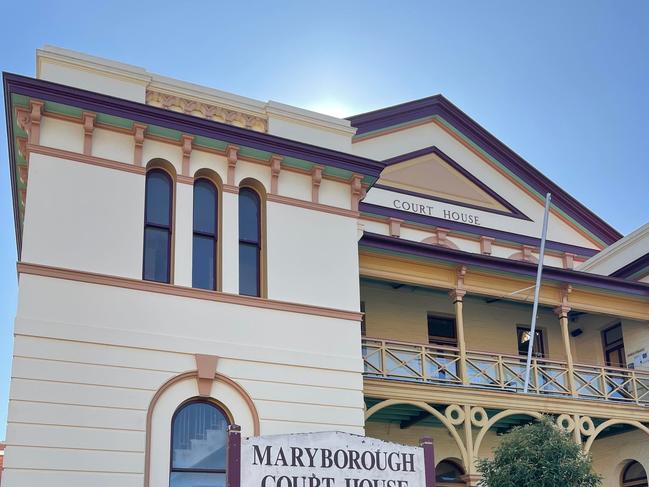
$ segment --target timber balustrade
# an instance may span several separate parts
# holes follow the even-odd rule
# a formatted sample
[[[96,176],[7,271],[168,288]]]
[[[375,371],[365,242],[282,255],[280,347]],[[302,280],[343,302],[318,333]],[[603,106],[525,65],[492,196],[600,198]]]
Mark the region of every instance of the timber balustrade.
[[[511,392],[523,391],[525,368],[525,357],[494,353],[467,351],[464,368],[459,348],[450,346],[419,344],[368,338],[363,338],[362,349],[366,377],[373,378],[495,389]],[[575,364],[573,370],[573,387],[570,380],[570,371],[566,362],[550,360],[543,358],[533,358],[529,390],[531,394],[571,397],[586,399],[619,401],[645,405],[649,405],[649,371]],[[466,377],[462,376],[461,370],[466,370]]]

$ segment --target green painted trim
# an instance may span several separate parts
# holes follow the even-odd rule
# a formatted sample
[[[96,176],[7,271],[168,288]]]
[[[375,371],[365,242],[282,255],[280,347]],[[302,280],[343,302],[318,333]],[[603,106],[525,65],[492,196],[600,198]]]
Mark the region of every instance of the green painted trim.
[[[114,116],[100,113],[97,113],[96,121],[103,124],[115,126],[131,130],[133,129],[133,121],[119,117]]]
[[[81,119],[83,111],[77,107],[73,107],[54,102],[48,101],[44,101],[44,111],[47,112],[60,114],[77,118]]]
[[[181,140],[182,133],[176,130],[169,129],[153,125],[148,125],[146,132],[151,135],[158,136],[172,140],[178,142]]]
[[[194,145],[198,147],[203,147],[218,150],[224,151],[228,144],[222,141],[208,138],[201,136],[195,136],[193,142]]]

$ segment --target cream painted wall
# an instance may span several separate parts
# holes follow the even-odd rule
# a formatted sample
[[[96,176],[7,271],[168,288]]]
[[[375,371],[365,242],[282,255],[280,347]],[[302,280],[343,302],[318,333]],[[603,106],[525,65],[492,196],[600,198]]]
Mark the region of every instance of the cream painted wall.
[[[192,287],[192,257],[193,235],[193,186],[186,184],[177,184],[175,198],[175,227],[174,250],[173,277],[173,283],[181,286]]]
[[[649,473],[649,435],[639,430],[634,430],[622,434],[595,440],[591,449],[594,469],[596,472],[604,477],[602,487],[619,487],[623,470],[630,461],[635,460],[644,465],[645,471]]]
[[[359,311],[357,229],[357,219],[318,211],[303,209],[280,203],[267,202],[267,254],[268,298],[355,311]]]
[[[268,117],[268,132],[274,135],[322,147],[325,147],[344,152],[351,152],[351,131],[342,132],[328,129],[324,127],[289,119],[275,114],[271,112]]]
[[[144,176],[65,160],[37,154],[30,154],[29,180],[22,252],[22,260],[27,262],[133,278],[141,278],[144,204]]]
[[[135,77],[130,78],[122,74],[106,72],[103,73],[61,60],[53,59],[49,56],[44,56],[42,51],[39,51],[38,68],[38,78],[87,90],[92,86],[92,91],[130,100],[142,103],[145,101],[146,81],[139,78],[144,74],[144,70]],[[113,64],[119,66],[123,69],[129,66],[113,62]]]
[[[618,323],[622,324],[623,337],[627,356],[627,361],[631,362],[630,354],[642,350],[649,351],[649,323],[603,315],[587,314],[578,316],[570,322],[570,330],[581,329],[583,333],[572,339],[573,345],[573,358],[576,363],[601,365],[605,364],[604,352],[602,338],[602,331]]]
[[[28,485],[56,468],[48,485],[142,485],[146,410],[154,393],[168,378],[195,368],[193,353],[218,355],[217,371],[236,381],[250,394],[259,412],[262,434],[326,430],[340,430],[361,434],[364,430],[359,328],[356,322],[207,301],[22,274],[15,330],[16,337],[10,398],[6,482],[10,487]],[[153,431],[156,446],[155,461],[168,462],[168,415],[183,401],[196,394],[194,382],[190,381],[163,396],[161,413],[155,412]],[[229,407],[248,435],[252,430],[248,411],[232,393],[215,385],[213,395]],[[165,465],[156,473],[165,476]]]
[[[388,284],[363,281],[361,285],[361,300],[365,303],[366,321],[366,332],[368,337],[428,344],[427,313],[429,312],[454,317],[454,309],[450,297],[442,291],[433,292],[409,286],[394,289]],[[529,326],[531,315],[531,306],[501,301],[487,304],[483,297],[466,296],[463,309],[465,336],[468,351],[484,351],[514,355],[518,355],[516,329],[518,325]],[[537,325],[544,333],[546,355],[549,359],[566,360],[558,321],[550,310],[541,308]]]
[[[79,124],[44,116],[41,122],[41,133],[39,141],[40,145],[76,152],[83,152],[83,127]]]
[[[221,265],[222,287],[222,291],[234,294],[238,294],[239,290],[239,263],[238,248],[239,244],[238,235],[238,195],[227,192],[222,193],[222,209],[221,214],[223,222],[228,221],[229,232],[223,231],[221,237],[222,260]]]

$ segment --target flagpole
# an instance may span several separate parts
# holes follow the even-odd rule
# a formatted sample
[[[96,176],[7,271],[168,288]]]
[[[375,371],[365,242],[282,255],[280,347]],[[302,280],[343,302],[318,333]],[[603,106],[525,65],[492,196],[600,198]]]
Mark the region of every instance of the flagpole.
[[[525,372],[525,379],[523,392],[527,394],[529,387],[531,363],[533,350],[535,341],[536,324],[538,311],[538,305],[540,290],[546,241],[551,194],[547,192],[546,196],[545,207],[538,264],[537,271],[532,316],[528,346],[527,357]]]

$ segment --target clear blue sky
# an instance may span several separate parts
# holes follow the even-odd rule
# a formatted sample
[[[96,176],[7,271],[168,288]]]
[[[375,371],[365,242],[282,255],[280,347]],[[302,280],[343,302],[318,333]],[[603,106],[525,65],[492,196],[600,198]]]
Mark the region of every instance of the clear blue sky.
[[[623,233],[627,233],[649,220],[647,199],[649,175],[649,28],[649,2],[643,0],[611,1],[586,0],[512,1],[408,1],[246,2],[200,1],[172,2],[127,1],[48,1],[5,2],[0,33],[0,69],[31,76],[35,74],[35,49],[47,43],[142,66],[151,71],[263,100],[270,99],[294,105],[331,111],[335,115],[350,115],[441,92],[509,146]],[[16,257],[4,121],[0,141],[0,439],[4,437],[17,281],[15,271]]]

